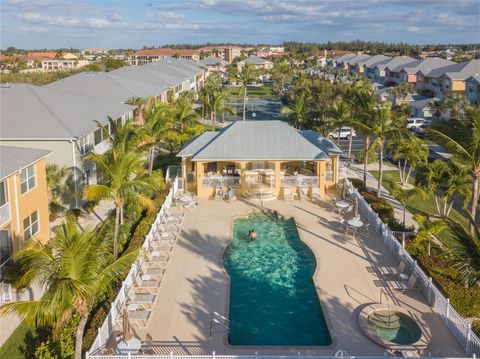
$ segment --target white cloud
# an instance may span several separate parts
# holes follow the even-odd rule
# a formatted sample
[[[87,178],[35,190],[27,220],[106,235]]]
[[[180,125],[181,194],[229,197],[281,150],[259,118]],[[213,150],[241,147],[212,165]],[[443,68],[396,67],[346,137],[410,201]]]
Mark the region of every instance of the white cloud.
[[[405,29],[406,31],[411,33],[415,33],[420,31],[420,28],[417,26],[407,26]]]
[[[19,19],[27,23],[38,24],[43,24],[63,26],[83,27],[98,28],[103,28],[107,27],[112,23],[108,20],[103,18],[85,18],[58,16],[44,15],[36,13],[26,13],[18,15]]]
[[[181,13],[177,12],[167,11],[159,11],[155,13],[156,15],[157,16],[164,19],[174,20],[179,19],[184,19],[185,17],[185,15]]]

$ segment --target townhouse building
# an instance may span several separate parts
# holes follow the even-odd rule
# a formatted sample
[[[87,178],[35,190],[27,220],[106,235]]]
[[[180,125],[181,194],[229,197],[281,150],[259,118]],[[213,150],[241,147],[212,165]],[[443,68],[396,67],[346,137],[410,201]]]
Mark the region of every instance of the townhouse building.
[[[101,174],[96,171],[95,165],[84,158],[91,152],[104,153],[109,149],[109,143],[104,132],[97,125],[96,121],[106,126],[112,134],[114,129],[108,127],[108,116],[115,120],[117,124],[123,124],[133,119],[133,106],[112,101],[49,88],[25,84],[13,84],[0,87],[0,116],[2,120],[2,130],[0,134],[0,145],[27,148],[34,148],[52,152],[46,161],[69,169],[68,181],[72,186],[73,194],[66,204],[72,208],[78,208],[82,202],[79,194],[84,185],[101,182]]]
[[[389,61],[385,63],[380,63],[376,65],[375,75],[377,80],[382,80],[386,86],[390,86],[398,84],[399,80],[399,76],[398,69],[402,69],[402,65],[406,65],[417,61],[413,58],[408,56],[396,56]]]
[[[211,56],[203,59],[198,62],[198,64],[206,68],[207,70],[207,76],[212,72],[218,72],[225,73],[226,71],[226,67],[229,63],[227,62],[221,58]]]
[[[257,56],[251,56],[237,63],[238,70],[241,71],[241,70],[246,63],[250,64],[254,66],[256,70],[268,70],[273,68],[273,62]]]
[[[454,62],[440,58],[436,57],[429,57],[429,58],[417,60],[411,63],[397,67],[397,68],[393,70],[397,73],[399,72],[399,82],[405,82],[413,86],[416,86],[417,80],[417,73],[420,71],[424,71],[428,72],[435,69],[454,64]]]
[[[473,103],[480,103],[480,73],[476,73],[465,80],[466,86],[465,95],[468,100]]]
[[[371,58],[371,56],[366,54],[363,54],[355,56],[352,58],[348,59],[344,61],[344,64],[347,66],[349,73],[353,74],[357,73],[356,68],[357,70],[357,63],[361,61],[365,61]]]
[[[200,50],[194,49],[180,49],[163,48],[159,49],[150,49],[138,50],[128,55],[128,59],[127,61],[129,65],[142,65],[160,60],[169,57],[177,57],[183,59],[189,60],[196,61],[200,60]]]
[[[354,72],[368,77],[373,79],[374,73],[374,66],[378,63],[379,63],[383,61],[390,60],[390,57],[382,55],[375,55],[368,58],[361,60],[357,61],[356,63],[353,67]]]

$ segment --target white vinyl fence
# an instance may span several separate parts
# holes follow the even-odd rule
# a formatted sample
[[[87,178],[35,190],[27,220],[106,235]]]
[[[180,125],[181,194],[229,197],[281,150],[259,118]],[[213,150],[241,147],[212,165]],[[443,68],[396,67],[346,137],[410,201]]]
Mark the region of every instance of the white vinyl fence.
[[[449,299],[445,297],[433,283],[431,278],[426,275],[407,251],[403,249],[401,243],[395,238],[394,234],[387,224],[384,224],[359,192],[353,186],[349,180],[345,177],[345,181],[348,192],[353,198],[358,200],[360,212],[365,216],[372,227],[381,237],[386,247],[388,247],[392,255],[399,261],[405,261],[408,271],[415,274],[417,278],[417,283],[423,296],[427,299],[428,303],[441,317],[447,327],[464,349],[467,355],[480,355],[480,340],[471,329],[471,325],[462,318],[451,305]]]
[[[348,354],[329,356],[305,356],[301,355],[291,356],[258,355],[216,355],[215,352],[211,355],[153,355],[87,355],[86,359],[385,359],[387,356],[349,356]],[[454,358],[438,357],[428,357],[428,359],[454,359]],[[406,357],[387,357],[390,359],[403,359]],[[421,359],[425,357],[409,357],[409,359]],[[455,358],[456,359],[469,359],[467,358]]]
[[[109,312],[102,326],[98,329],[98,333],[91,348],[87,354],[87,358],[89,353],[95,353],[104,348],[110,337],[119,315],[127,298],[127,294],[134,282],[136,276],[140,269],[143,259],[141,253],[146,252],[151,245],[166,213],[173,201],[174,197],[178,190],[179,180],[177,176],[173,182],[169,192],[161,208],[157,214],[156,218],[149,232],[146,237],[141,250],[139,256],[133,264],[126,278],[123,282],[117,296],[112,304]],[[90,356],[92,359],[94,356]]]

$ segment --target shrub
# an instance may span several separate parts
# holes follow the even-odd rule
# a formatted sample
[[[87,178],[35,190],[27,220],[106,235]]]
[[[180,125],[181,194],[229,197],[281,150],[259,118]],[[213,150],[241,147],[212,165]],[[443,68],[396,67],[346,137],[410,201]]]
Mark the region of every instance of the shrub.
[[[474,320],[472,323],[472,329],[475,334],[480,337],[480,320]]]
[[[364,186],[363,181],[357,178],[348,178],[351,183],[352,183],[353,187],[357,189],[359,192],[363,192],[367,190],[366,189]]]
[[[383,198],[378,197],[376,194],[366,191],[360,192],[364,198],[370,205],[372,209],[377,213],[381,220],[385,223],[389,223],[394,217],[394,209],[392,205],[388,201]]]
[[[373,151],[369,151],[367,152],[368,156],[368,164],[377,162],[377,153]],[[355,159],[357,163],[363,163],[364,161],[364,151],[362,150],[355,154]]]
[[[41,343],[36,349],[34,355],[35,359],[58,359],[58,357],[56,353],[55,348],[53,348],[52,344],[49,339],[46,341]]]

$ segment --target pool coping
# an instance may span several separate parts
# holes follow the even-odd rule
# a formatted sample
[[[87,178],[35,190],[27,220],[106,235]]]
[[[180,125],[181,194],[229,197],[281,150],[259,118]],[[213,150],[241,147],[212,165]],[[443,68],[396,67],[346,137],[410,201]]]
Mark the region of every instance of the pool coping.
[[[328,350],[337,348],[337,343],[336,336],[331,332],[332,325],[329,313],[324,302],[321,289],[316,280],[317,275],[320,269],[320,259],[316,250],[310,246],[307,242],[303,240],[302,235],[299,230],[297,217],[293,216],[288,217],[293,218],[301,242],[311,250],[314,255],[316,263],[315,270],[311,278],[315,287],[320,304],[331,340],[330,345],[320,346],[293,346],[271,345],[267,346],[237,345],[233,345],[228,342],[228,335],[230,328],[227,329],[227,334],[223,336],[223,342],[226,347],[230,349],[250,349],[273,350],[283,349],[308,350]],[[223,272],[226,276],[225,316],[229,321],[230,288],[230,276],[225,266],[224,259],[224,252],[233,240],[233,224],[235,219],[247,218],[253,213],[263,213],[270,210],[266,208],[264,210],[254,209],[248,209],[245,215],[232,216],[230,223],[230,238],[220,252],[218,259]],[[282,217],[287,218],[277,211],[276,212]]]

